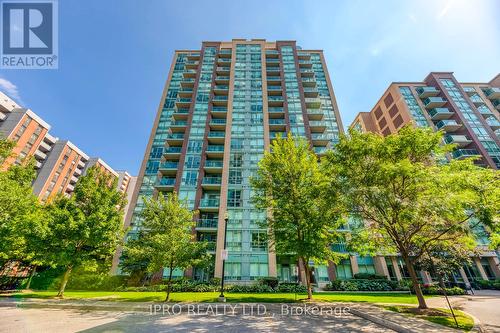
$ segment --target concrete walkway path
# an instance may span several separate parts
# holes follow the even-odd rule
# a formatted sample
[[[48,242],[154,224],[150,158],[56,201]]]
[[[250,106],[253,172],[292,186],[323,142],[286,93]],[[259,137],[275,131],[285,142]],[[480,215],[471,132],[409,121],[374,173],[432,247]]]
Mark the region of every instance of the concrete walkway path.
[[[16,300],[8,299],[0,299],[0,332],[73,332],[77,331],[100,332],[148,332],[152,331],[185,332],[208,332],[216,330],[223,332],[403,332],[445,332],[459,332],[421,319],[402,315],[367,303],[313,303],[309,304],[243,303],[234,304],[216,303],[182,304],[181,310],[172,308],[172,303],[165,313],[162,303],[97,301],[93,300],[64,300],[30,299]],[[311,307],[322,309],[321,313],[311,311]],[[233,313],[228,306],[237,307]],[[189,313],[190,306],[195,312]],[[222,312],[223,307],[230,310]]]
[[[484,332],[500,332],[500,291],[496,290],[476,290],[475,295],[453,296],[448,297],[453,307],[464,311],[472,315],[479,321],[479,325]],[[432,307],[437,307],[448,308],[444,297],[437,297],[428,299],[428,305]]]

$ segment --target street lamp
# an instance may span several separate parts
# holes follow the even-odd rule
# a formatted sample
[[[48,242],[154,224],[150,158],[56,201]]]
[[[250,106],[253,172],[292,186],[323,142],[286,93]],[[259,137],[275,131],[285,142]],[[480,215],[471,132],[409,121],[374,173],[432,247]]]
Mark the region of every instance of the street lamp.
[[[226,250],[226,242],[227,230],[228,218],[228,214],[227,210],[224,214],[224,244],[223,249],[221,253],[222,265],[222,274],[221,283],[220,294],[218,300],[220,302],[226,302],[226,299],[224,295],[224,287],[225,267],[225,262],[228,256],[228,254]]]

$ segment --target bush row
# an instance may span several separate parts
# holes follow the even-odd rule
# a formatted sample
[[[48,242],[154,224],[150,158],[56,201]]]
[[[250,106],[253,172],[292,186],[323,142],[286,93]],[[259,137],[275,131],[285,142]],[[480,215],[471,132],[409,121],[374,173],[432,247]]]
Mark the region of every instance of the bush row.
[[[227,292],[240,293],[272,293],[276,292],[287,293],[304,293],[308,291],[305,286],[292,283],[280,283],[274,288],[262,283],[257,283],[250,285],[228,285],[223,289]],[[183,281],[182,283],[174,282],[171,287],[171,292],[218,292],[220,289],[220,285],[206,283],[194,282],[195,281],[187,282]],[[134,287],[127,287],[123,286],[113,289],[116,291],[161,291],[163,292],[167,290],[167,284],[159,284],[157,285]]]
[[[325,288],[325,290],[336,291],[387,291],[408,290],[408,288],[396,281],[392,281],[385,279],[353,279],[349,280],[335,280],[330,282]]]
[[[500,279],[496,279],[498,280],[478,280],[477,282],[478,286],[482,289],[493,289],[500,290]]]
[[[444,295],[443,291],[440,287],[432,285],[430,286],[426,286],[422,287],[422,290],[423,294],[428,295]],[[449,288],[445,288],[446,294],[449,295],[463,295],[465,294],[465,290],[459,287],[453,287]]]

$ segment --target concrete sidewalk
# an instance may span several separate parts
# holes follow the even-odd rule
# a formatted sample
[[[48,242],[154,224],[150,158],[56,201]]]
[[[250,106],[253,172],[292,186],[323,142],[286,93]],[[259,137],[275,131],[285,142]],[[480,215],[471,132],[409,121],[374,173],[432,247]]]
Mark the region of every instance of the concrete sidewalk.
[[[287,304],[263,303],[178,303],[176,310],[171,309],[174,304],[168,303],[138,302],[104,301],[96,300],[64,300],[42,299],[19,299],[5,298],[0,300],[0,313],[2,308],[35,309],[54,309],[66,311],[80,310],[98,312],[123,312],[141,314],[165,315],[165,307],[167,307],[167,312],[171,317],[178,316],[190,317],[189,309],[196,309],[196,311],[206,311],[213,316],[222,314],[222,310],[225,306],[228,313],[222,315],[229,315],[235,318],[257,315],[257,305],[262,305],[269,315],[258,314],[257,318],[299,318],[306,315],[308,320],[318,320],[336,317],[342,317],[342,313],[338,316],[320,314],[312,315],[306,311],[298,311],[302,307],[317,307],[321,309],[339,309],[347,314],[363,319],[387,330],[404,333],[415,332],[459,332],[452,329],[417,318],[407,316],[383,309],[374,305],[363,303],[295,303]],[[237,308],[232,312],[229,306]],[[254,314],[249,310],[252,306],[254,310]],[[216,307],[220,313],[215,314]],[[296,308],[295,314],[291,308]],[[287,306],[285,313],[282,309]]]

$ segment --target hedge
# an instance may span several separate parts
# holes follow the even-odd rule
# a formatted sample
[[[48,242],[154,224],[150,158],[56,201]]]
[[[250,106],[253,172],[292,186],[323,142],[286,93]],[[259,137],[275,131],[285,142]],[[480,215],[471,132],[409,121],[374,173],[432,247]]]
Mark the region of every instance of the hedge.
[[[478,280],[477,283],[481,289],[491,289],[500,290],[500,279],[496,279],[498,280]]]
[[[386,291],[409,290],[397,281],[392,281],[385,279],[352,279],[350,280],[335,280],[330,282],[325,288],[325,290],[336,291]]]

